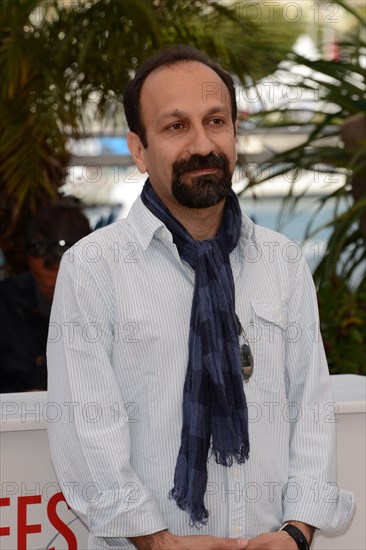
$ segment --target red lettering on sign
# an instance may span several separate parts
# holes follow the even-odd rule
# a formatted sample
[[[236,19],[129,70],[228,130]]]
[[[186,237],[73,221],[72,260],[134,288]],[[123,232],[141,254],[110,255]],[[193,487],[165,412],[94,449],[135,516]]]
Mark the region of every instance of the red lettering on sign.
[[[56,508],[59,502],[65,502],[69,510],[70,508],[67,504],[63,495],[60,491],[52,496],[48,503],[47,508],[47,514],[50,521],[53,526],[65,539],[68,544],[68,550],[77,550],[77,541],[76,537],[74,533],[61,519],[57,514]],[[55,547],[53,547],[48,550],[55,550]]]
[[[22,496],[18,498],[18,549],[27,550],[27,534],[36,533],[40,533],[42,530],[41,524],[28,525],[26,516],[27,512],[27,506],[31,504],[41,504],[41,495],[30,495],[28,496]]]
[[[10,534],[10,527],[6,526],[8,527],[0,527],[0,536],[9,536]],[[0,498],[0,506],[10,506],[10,498],[8,497],[4,498]]]

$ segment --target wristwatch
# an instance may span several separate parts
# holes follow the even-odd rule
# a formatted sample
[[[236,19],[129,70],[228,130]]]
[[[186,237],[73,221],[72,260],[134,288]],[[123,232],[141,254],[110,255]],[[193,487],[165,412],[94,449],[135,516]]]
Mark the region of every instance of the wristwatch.
[[[285,531],[293,538],[297,545],[299,550],[310,550],[310,548],[306,538],[300,529],[293,525],[288,523],[286,523],[278,530],[281,531]]]

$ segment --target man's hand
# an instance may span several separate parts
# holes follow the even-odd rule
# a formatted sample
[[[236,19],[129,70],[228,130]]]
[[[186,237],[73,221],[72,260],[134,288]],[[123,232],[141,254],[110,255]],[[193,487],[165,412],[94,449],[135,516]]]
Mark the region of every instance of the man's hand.
[[[221,538],[212,536],[199,535],[191,536],[176,536],[166,531],[161,531],[152,535],[130,538],[131,542],[135,545],[138,550],[246,550],[248,547],[248,539]],[[288,550],[293,549],[290,546]]]
[[[249,540],[246,550],[297,550],[297,545],[293,538],[286,532],[282,531],[275,532],[265,533]]]

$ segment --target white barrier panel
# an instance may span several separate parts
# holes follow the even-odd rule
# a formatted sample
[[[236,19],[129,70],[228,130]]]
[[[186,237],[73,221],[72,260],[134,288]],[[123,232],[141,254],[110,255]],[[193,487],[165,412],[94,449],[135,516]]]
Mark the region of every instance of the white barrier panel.
[[[87,550],[88,530],[80,520],[68,507],[58,485],[50,458],[47,434],[47,419],[52,417],[53,411],[47,406],[47,392],[28,392],[30,393],[1,394],[0,455],[1,488],[0,499],[0,550]]]
[[[366,528],[365,524],[366,508],[366,377],[354,375],[335,375],[331,377],[333,396],[337,409],[336,419],[337,423],[337,483],[339,487],[353,492],[356,499],[356,511],[348,529],[335,535],[325,534],[316,536],[312,546],[312,550],[366,550]]]
[[[47,435],[47,422],[54,418],[54,413],[47,401],[47,392],[1,394],[0,441],[0,464],[1,482],[0,505],[0,550],[87,550],[88,530],[76,515],[69,509],[57,483],[50,458]],[[338,454],[338,485],[355,493],[357,502],[357,509],[351,525],[345,532],[335,536],[323,534],[316,537],[313,546],[314,550],[366,550],[365,520],[366,514],[365,490],[366,484],[366,404],[365,400],[366,378],[352,375],[332,376],[333,395],[338,407],[337,418]]]

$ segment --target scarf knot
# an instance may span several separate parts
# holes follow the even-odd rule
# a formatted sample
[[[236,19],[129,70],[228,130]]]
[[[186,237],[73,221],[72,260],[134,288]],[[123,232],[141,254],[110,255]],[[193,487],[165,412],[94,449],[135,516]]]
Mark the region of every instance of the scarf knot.
[[[140,197],[148,209],[164,223],[171,232],[181,259],[191,265],[195,272],[195,281],[190,321],[188,365],[183,390],[183,421],[181,435],[181,443],[176,464],[173,489],[169,493],[170,498],[174,499],[179,507],[188,513],[192,525],[205,524],[209,516],[204,504],[204,497],[207,485],[207,461],[210,456],[220,465],[230,467],[234,462],[243,463],[249,455],[248,414],[240,366],[239,344],[235,314],[235,289],[229,255],[237,244],[241,229],[241,211],[236,194],[232,190],[226,200],[223,219],[215,238],[199,241],[194,240],[191,236],[160,200],[147,179]]]

